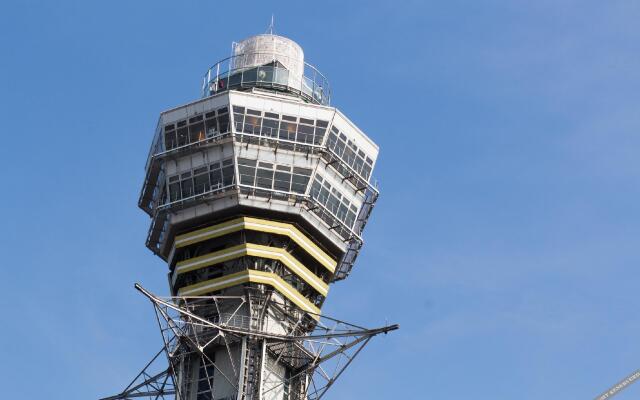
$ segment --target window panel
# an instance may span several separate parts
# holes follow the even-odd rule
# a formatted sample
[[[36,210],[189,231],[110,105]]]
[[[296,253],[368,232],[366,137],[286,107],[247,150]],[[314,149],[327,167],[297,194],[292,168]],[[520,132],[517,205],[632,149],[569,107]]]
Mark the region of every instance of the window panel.
[[[228,186],[233,184],[234,180],[234,168],[231,161],[229,160],[232,164],[230,165],[223,166],[222,171],[223,182],[223,186]]]
[[[256,177],[256,186],[268,189],[272,189],[273,175],[273,170],[264,169],[258,167]]]
[[[183,146],[187,144],[188,142],[188,131],[187,127],[184,127],[177,130],[177,145],[179,146]]]
[[[171,202],[179,200],[181,197],[180,183],[179,182],[175,182],[170,184],[169,185],[170,200]]]
[[[205,192],[209,190],[209,176],[208,172],[205,167],[203,172],[197,173],[194,177],[194,190],[195,194],[200,194]]]
[[[180,185],[181,183],[182,194],[182,198],[184,198],[189,197],[193,195],[193,182],[191,177],[187,177],[189,178],[183,179],[181,180]]]
[[[216,189],[221,187],[223,186],[222,182],[223,182],[221,169],[218,167],[214,169],[211,169],[209,173],[210,179],[210,184],[212,189]]]
[[[189,126],[189,131],[190,143],[193,143],[204,139],[205,138],[204,131],[204,124],[201,122]]]
[[[261,132],[263,136],[276,137],[277,137],[278,133],[279,122],[278,120],[268,119],[265,118],[262,123],[262,127]]]
[[[243,130],[243,132],[253,134],[258,134],[260,133],[260,129],[262,118],[247,115],[245,119]]]
[[[170,132],[165,132],[164,139],[165,137],[165,148],[166,150],[170,150],[176,147],[177,144],[176,133],[175,131],[168,131]]]
[[[222,114],[224,115],[219,115],[217,119],[218,121],[219,133],[224,133],[228,132],[229,118],[228,114]]]
[[[219,132],[217,124],[217,121],[215,118],[213,118],[205,120],[206,130],[207,137],[212,137],[216,135]]]
[[[289,192],[290,190],[291,177],[292,177],[290,173],[280,171],[276,171],[274,177],[274,190],[286,191]]]
[[[240,165],[238,166],[240,177],[240,183],[244,185],[255,186],[255,167]]]

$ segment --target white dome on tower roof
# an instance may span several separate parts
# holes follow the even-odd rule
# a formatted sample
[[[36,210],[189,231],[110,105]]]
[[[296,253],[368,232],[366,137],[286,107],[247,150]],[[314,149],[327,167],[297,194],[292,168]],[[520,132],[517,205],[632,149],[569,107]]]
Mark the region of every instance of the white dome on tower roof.
[[[282,36],[270,34],[260,34],[248,38],[233,44],[233,62],[232,69],[238,69],[255,67],[275,62],[280,64],[289,71],[289,78],[290,86],[299,86],[303,76],[304,70],[304,52],[300,45],[288,38]]]

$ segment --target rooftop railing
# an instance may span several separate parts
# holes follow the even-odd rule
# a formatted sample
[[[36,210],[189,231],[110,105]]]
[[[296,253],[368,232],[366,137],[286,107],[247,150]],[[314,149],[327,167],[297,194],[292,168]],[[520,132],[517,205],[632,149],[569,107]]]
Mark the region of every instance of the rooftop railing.
[[[301,76],[298,76],[279,62],[281,55],[266,53],[253,53],[233,56],[220,61],[207,70],[203,78],[202,95],[206,97],[232,89],[242,89],[254,87],[258,87],[294,93],[300,96],[306,101],[322,105],[329,105],[331,94],[329,82],[314,66],[305,62]],[[259,57],[264,60],[266,56],[271,56],[273,61],[260,66],[246,67],[239,67],[247,64],[244,60]],[[292,60],[293,62],[300,63],[300,61]]]

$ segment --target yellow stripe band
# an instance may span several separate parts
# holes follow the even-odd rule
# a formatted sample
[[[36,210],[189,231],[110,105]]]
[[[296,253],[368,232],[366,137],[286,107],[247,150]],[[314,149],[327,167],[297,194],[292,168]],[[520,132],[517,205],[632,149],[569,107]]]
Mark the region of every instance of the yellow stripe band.
[[[330,256],[309,239],[299,230],[294,226],[290,224],[248,217],[241,217],[226,222],[177,236],[174,243],[175,248],[179,248],[210,239],[222,236],[245,229],[288,236],[332,273],[335,271],[337,264]]]
[[[329,286],[284,249],[274,247],[245,243],[201,256],[178,262],[175,269],[174,276],[209,266],[245,256],[251,256],[271,259],[282,262],[288,269],[310,285],[322,295],[326,297],[328,293]]]
[[[291,286],[276,274],[248,269],[229,275],[205,281],[192,285],[184,287],[178,290],[178,296],[196,296],[238,285],[245,283],[257,283],[269,285],[275,289],[303,310],[310,313],[313,318],[319,320],[320,309],[317,307]]]

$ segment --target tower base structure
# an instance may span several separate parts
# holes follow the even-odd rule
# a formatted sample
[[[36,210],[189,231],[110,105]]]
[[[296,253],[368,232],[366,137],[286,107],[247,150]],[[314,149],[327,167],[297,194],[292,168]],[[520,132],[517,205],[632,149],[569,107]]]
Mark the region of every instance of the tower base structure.
[[[250,292],[237,296],[174,297],[163,298],[158,297],[136,284],[136,288],[152,302],[163,341],[162,348],[122,392],[100,400],[121,400],[139,398],[157,399],[196,400],[320,400],[373,337],[399,328],[397,324],[374,329],[368,329],[325,316],[314,318],[304,317],[293,323],[287,331],[273,334],[274,314],[277,309],[274,292]]]

